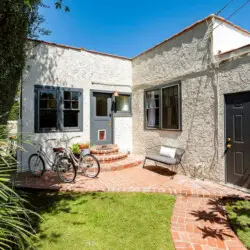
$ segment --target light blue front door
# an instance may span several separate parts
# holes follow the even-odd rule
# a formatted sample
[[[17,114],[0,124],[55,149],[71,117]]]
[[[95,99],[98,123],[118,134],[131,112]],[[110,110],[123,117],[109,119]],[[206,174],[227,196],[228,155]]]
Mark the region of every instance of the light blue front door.
[[[91,92],[91,124],[90,122],[91,128],[90,127],[91,137],[91,143],[92,145],[96,145],[111,144],[112,142],[112,95],[111,93],[107,93]]]

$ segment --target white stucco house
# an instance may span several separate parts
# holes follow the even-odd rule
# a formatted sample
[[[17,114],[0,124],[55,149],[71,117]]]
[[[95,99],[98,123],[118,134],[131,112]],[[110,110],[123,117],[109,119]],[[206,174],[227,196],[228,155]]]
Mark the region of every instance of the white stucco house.
[[[50,138],[69,138],[75,135],[81,135],[81,141],[93,144],[117,144],[121,151],[144,155],[147,146],[161,144],[184,148],[186,152],[183,159],[183,164],[188,174],[200,178],[212,179],[231,185],[250,189],[250,33],[216,15],[211,15],[197,22],[168,39],[132,58],[128,58],[99,52],[36,40],[30,40],[27,66],[22,77],[22,95],[20,129],[21,133],[31,135],[37,142]],[[33,148],[26,146],[27,152],[23,152],[20,159],[24,170],[27,163],[27,159]]]

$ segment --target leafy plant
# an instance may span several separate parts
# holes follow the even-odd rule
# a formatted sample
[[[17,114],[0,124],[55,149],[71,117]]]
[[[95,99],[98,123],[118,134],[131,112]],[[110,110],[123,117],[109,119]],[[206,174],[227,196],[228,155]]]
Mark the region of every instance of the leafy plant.
[[[72,144],[71,149],[74,154],[80,154],[80,148],[78,144],[76,143],[74,144]]]
[[[33,244],[32,238],[34,234],[34,231],[31,225],[31,221],[30,219],[31,215],[38,215],[34,213],[30,210],[25,207],[26,201],[22,197],[17,194],[11,185],[11,176],[16,170],[17,163],[16,160],[11,153],[9,149],[13,149],[12,145],[9,144],[13,142],[10,141],[15,139],[13,137],[11,140],[7,137],[8,132],[5,126],[0,126],[0,249],[30,249]]]
[[[226,204],[226,208],[230,222],[234,230],[244,245],[249,249],[250,249],[250,201],[244,200],[239,200],[237,201],[231,201]]]

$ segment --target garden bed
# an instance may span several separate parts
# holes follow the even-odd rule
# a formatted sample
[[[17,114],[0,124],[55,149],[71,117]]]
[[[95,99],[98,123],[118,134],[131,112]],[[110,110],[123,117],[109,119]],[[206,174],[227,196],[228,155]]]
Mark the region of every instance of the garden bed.
[[[231,226],[234,231],[243,244],[245,245],[247,249],[250,249],[250,201],[244,200],[229,200],[227,201],[226,202],[226,209]]]

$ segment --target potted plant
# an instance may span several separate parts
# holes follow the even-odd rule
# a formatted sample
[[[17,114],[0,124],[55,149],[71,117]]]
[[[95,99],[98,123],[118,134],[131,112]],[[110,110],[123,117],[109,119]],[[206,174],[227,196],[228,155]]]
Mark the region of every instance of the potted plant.
[[[80,145],[79,143],[79,147],[80,151],[84,154],[82,155],[90,154],[90,144],[88,143],[81,143]]]
[[[76,143],[74,144],[72,144],[71,149],[74,155],[78,158],[80,157],[81,150],[80,149],[78,144]]]

